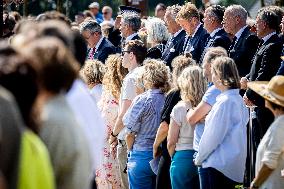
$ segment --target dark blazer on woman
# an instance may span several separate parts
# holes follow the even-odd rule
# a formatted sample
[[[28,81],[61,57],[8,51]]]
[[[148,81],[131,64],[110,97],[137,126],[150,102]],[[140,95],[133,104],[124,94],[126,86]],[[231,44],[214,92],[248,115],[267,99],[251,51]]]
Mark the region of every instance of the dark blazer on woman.
[[[147,53],[146,58],[161,59],[163,51],[164,51],[165,47],[165,45],[163,44],[159,44],[155,46],[149,49],[148,49]]]

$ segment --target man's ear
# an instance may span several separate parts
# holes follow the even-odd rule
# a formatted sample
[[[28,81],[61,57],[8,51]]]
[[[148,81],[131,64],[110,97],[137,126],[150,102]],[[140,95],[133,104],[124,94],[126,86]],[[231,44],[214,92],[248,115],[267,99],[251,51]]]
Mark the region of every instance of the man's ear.
[[[235,17],[235,22],[238,24],[240,21],[240,17],[238,16]]]

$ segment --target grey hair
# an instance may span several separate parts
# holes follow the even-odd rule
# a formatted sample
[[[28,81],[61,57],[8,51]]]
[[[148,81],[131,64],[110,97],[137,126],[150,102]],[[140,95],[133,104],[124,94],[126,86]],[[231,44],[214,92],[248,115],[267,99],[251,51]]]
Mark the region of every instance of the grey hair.
[[[140,15],[138,15],[134,13],[124,13],[123,15],[123,19],[125,24],[132,28],[132,30],[136,32],[140,29],[141,25],[141,20],[139,16]]]
[[[224,48],[220,47],[211,47],[207,49],[206,52],[206,53],[203,60],[203,64],[206,63],[207,63],[211,64],[214,59],[216,59],[216,58],[221,56],[226,57],[228,56],[227,52]]]
[[[227,7],[225,12],[229,12],[234,15],[232,16],[235,17],[239,17],[245,22],[246,22],[248,15],[248,14],[246,10],[243,6],[239,5],[231,5]]]
[[[101,33],[101,27],[97,22],[93,20],[88,20],[90,21],[84,21],[84,22],[80,24],[80,33],[82,33],[84,31],[90,31],[92,33],[97,32]]]
[[[177,4],[178,5],[169,6],[167,7],[166,12],[168,12],[171,16],[173,19],[174,21],[176,18],[178,13],[181,9],[181,6]]]
[[[149,42],[156,42],[160,43],[167,40],[169,36],[169,34],[166,26],[165,25],[164,21],[159,18],[149,18],[147,22],[146,23],[147,35],[148,33],[147,40]]]

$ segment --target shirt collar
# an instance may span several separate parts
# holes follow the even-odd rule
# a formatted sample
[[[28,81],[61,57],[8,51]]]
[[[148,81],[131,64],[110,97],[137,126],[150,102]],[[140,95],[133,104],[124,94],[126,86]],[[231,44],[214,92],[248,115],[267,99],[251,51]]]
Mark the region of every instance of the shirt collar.
[[[235,35],[237,38],[237,40],[240,38],[243,32],[247,27],[247,25],[246,25],[240,29]]]
[[[97,51],[104,38],[105,37],[101,37],[96,46],[95,47],[95,51]]]
[[[132,40],[133,37],[139,34],[135,33],[134,33],[129,36],[125,38],[127,39],[125,41],[127,42],[131,40]]]
[[[176,32],[173,36],[174,39],[177,35],[179,35],[183,29],[180,29],[180,30]]]
[[[199,24],[196,28],[194,33],[191,37],[193,38],[202,24],[200,22]]]
[[[221,30],[223,28],[219,28],[215,29],[212,33],[211,31],[210,36],[211,37],[213,38],[217,32]]]
[[[275,31],[271,33],[262,38],[264,44],[267,40],[271,39],[269,38],[275,34],[277,33]]]
[[[149,89],[148,92],[151,93],[158,94],[156,93],[161,93],[163,92],[159,89]]]
[[[234,95],[239,95],[239,89],[229,89],[225,91],[220,94],[219,97],[223,96]]]

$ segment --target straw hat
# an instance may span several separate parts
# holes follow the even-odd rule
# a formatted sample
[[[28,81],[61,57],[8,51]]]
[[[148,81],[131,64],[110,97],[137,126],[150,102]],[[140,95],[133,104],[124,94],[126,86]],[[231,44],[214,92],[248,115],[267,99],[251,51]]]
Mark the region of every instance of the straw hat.
[[[254,91],[267,100],[283,107],[284,107],[284,76],[283,76],[277,75],[279,76],[274,76],[269,82],[263,81],[248,82],[248,87]]]

